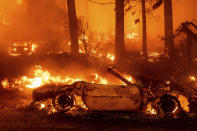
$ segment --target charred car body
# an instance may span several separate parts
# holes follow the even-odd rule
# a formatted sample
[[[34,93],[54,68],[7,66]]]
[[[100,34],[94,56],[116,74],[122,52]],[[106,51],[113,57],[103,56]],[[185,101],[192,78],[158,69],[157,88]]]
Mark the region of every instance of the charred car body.
[[[9,50],[9,54],[12,56],[27,55],[31,55],[33,52],[35,47],[33,46],[35,46],[32,42],[28,42],[18,41],[20,42],[15,42],[10,45]]]
[[[52,104],[55,109],[59,112],[66,112],[70,110],[75,105],[76,101],[76,96],[80,96],[83,103],[84,103],[88,110],[95,111],[133,111],[145,112],[150,111],[154,114],[173,116],[175,116],[188,111],[188,105],[183,103],[183,99],[188,102],[186,97],[178,92],[174,92],[170,90],[170,88],[166,83],[158,82],[159,84],[152,86],[148,81],[149,85],[143,83],[137,84],[133,84],[128,81],[123,77],[115,70],[113,68],[109,68],[108,71],[118,78],[123,81],[127,85],[112,85],[94,84],[81,81],[73,83],[72,85],[54,86],[46,86],[38,88],[33,91],[33,103],[41,101],[48,99],[52,99]],[[148,106],[150,109],[147,110]]]

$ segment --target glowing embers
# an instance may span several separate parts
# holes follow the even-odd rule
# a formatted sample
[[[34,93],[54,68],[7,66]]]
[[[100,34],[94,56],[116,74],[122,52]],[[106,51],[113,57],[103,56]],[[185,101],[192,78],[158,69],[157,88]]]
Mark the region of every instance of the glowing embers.
[[[37,46],[35,43],[31,42],[14,42],[9,48],[9,54],[12,56],[28,55],[33,55],[31,54],[35,53]]]

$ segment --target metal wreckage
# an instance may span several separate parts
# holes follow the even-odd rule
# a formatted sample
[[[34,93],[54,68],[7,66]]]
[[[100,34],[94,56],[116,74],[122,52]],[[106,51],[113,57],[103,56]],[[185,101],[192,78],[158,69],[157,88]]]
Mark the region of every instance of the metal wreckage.
[[[138,112],[149,113],[161,116],[169,116],[173,117],[189,112],[189,103],[187,97],[180,92],[172,89],[178,87],[179,85],[163,82],[163,81],[144,78],[139,78],[135,84],[131,83],[126,79],[119,74],[114,68],[108,68],[108,71],[116,77],[125,83],[127,85],[114,85],[94,84],[81,81],[76,82],[70,85],[56,86],[45,86],[38,88],[33,91],[33,105],[37,102],[41,102],[47,99],[50,99],[52,104],[51,104],[57,112],[69,112],[73,107],[77,106],[77,97],[81,98],[80,106],[82,102],[85,106],[81,106],[81,108],[85,108],[89,111],[121,111]]]

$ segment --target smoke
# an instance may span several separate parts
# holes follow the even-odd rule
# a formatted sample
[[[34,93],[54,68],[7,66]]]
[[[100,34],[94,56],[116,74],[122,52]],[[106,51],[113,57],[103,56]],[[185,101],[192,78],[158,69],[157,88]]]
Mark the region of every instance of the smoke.
[[[68,33],[68,29],[67,14],[65,6],[65,1],[63,0],[9,0],[1,0],[0,21],[0,36],[1,34],[0,40],[1,44],[5,47],[8,47],[6,46],[9,42],[16,41],[30,41],[28,40],[35,41],[45,41],[53,43],[53,45],[69,39]],[[59,46],[53,46],[55,47],[53,48],[57,47]]]

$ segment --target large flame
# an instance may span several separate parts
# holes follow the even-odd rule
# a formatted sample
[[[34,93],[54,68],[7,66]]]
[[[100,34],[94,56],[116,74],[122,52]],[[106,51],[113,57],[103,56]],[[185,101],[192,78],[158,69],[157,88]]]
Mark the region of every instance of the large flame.
[[[31,88],[33,89],[41,86],[44,85],[52,83],[59,84],[71,84],[77,81],[86,81],[91,83],[108,84],[108,81],[104,78],[100,76],[96,73],[91,74],[91,79],[86,79],[88,78],[82,77],[77,78],[66,76],[59,76],[61,75],[56,76],[52,76],[49,71],[45,70],[43,70],[41,66],[36,66],[33,75],[33,77],[23,76],[17,79],[13,82],[13,85],[10,85],[7,79],[6,79],[1,82],[3,87],[5,88],[12,87],[16,88],[20,88],[20,89],[25,87],[26,88]]]

